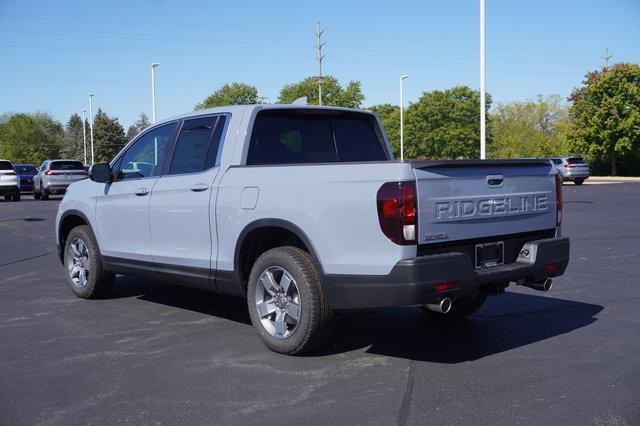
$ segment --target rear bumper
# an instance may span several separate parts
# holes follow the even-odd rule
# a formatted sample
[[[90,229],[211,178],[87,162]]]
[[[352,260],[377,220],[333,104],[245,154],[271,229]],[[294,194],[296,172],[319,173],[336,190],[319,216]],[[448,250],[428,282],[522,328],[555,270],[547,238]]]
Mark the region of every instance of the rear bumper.
[[[567,181],[571,181],[577,179],[584,179],[584,180],[588,179],[590,175],[588,170],[585,172],[569,172],[563,175],[563,180]]]
[[[55,195],[60,194],[64,194],[70,184],[49,183],[51,184],[45,184],[44,188],[51,194]]]
[[[0,195],[11,195],[16,194],[20,192],[18,185],[0,185]]]
[[[563,274],[568,264],[570,243],[568,238],[551,238],[529,242],[524,245],[516,262],[504,265],[483,269],[475,269],[469,256],[465,253],[457,252],[422,256],[399,261],[387,276],[336,275],[325,275],[324,279],[327,298],[331,308],[336,310],[381,308],[385,307],[417,305],[434,301],[445,296],[456,297],[475,293],[479,287],[496,283],[506,283],[523,279],[530,282],[537,282]],[[454,281],[458,288],[436,293],[436,284]],[[528,251],[528,256],[523,255]]]
[[[34,186],[33,182],[21,182],[20,185],[20,191],[33,191],[34,187]]]

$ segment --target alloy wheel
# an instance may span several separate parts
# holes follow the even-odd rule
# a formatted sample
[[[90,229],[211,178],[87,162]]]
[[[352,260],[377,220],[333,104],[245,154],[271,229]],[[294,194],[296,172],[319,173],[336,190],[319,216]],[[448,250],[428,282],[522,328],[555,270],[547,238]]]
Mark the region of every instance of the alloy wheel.
[[[271,336],[280,339],[288,338],[297,330],[301,315],[301,307],[300,294],[295,280],[289,271],[279,266],[271,266],[263,271],[258,280],[255,292],[255,308],[262,325]]]
[[[67,260],[67,267],[69,275],[75,287],[80,288],[84,288],[88,282],[90,271],[90,261],[88,249],[84,241],[79,238],[75,238],[69,245]]]

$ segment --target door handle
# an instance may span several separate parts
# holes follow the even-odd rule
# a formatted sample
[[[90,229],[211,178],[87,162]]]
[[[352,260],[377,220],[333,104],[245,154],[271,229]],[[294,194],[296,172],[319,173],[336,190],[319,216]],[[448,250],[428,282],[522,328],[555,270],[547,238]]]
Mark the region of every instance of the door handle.
[[[209,185],[203,183],[199,183],[191,187],[190,190],[194,192],[199,192],[206,191],[209,187]]]
[[[149,192],[148,188],[144,187],[142,187],[137,189],[136,188],[135,194],[138,196],[144,196],[148,194]]]

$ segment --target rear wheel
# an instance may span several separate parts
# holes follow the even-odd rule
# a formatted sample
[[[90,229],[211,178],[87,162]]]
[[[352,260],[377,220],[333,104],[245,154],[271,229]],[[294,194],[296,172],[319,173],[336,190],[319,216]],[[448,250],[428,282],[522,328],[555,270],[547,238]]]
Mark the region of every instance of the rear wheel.
[[[42,186],[41,185],[40,193],[41,199],[45,201],[49,199],[49,192],[46,188],[42,188]]]
[[[11,195],[4,195],[5,202],[6,201],[12,200],[11,199]]]
[[[303,250],[293,247],[278,247],[270,250],[261,255],[254,264],[249,279],[247,297],[249,311],[252,322],[266,346],[276,352],[287,354],[298,354],[310,351],[319,347],[329,338],[333,330],[333,317],[327,303],[320,275],[309,254]]]
[[[15,202],[20,201],[21,197],[21,194],[18,192],[16,193],[12,196],[12,200]]]
[[[67,281],[75,295],[81,298],[97,298],[106,296],[110,292],[116,275],[105,270],[102,263],[102,257],[99,250],[98,245],[90,228],[86,225],[82,225],[71,230],[66,240],[64,254],[64,263]]]
[[[574,182],[575,185],[582,185],[584,181],[584,179],[582,178],[578,178],[580,179],[575,179]]]
[[[444,313],[436,312],[423,307],[422,309],[428,317],[447,320],[458,319],[471,315],[481,308],[487,297],[488,293],[484,291],[481,291],[474,295],[461,297],[454,300],[450,309],[446,314]]]
[[[33,193],[33,197],[35,200],[39,200],[41,197],[41,193],[39,189],[37,189],[34,187]]]

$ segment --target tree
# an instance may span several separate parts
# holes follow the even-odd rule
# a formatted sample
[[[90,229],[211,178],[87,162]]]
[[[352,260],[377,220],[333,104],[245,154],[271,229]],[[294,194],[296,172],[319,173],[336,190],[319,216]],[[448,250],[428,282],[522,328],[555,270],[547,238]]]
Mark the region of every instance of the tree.
[[[588,73],[583,82],[583,86],[575,89],[569,98],[573,103],[570,110],[571,122],[569,137],[572,147],[582,153],[595,158],[607,157],[611,163],[611,175],[617,175],[617,159],[627,157],[638,157],[640,153],[640,65],[628,63],[619,63],[612,67]]]
[[[39,164],[46,159],[59,158],[64,131],[61,124],[46,113],[38,113],[32,114],[20,113],[11,115],[0,127],[0,158],[5,158],[17,163],[28,163]]]
[[[200,103],[195,106],[195,110],[229,105],[244,105],[261,103],[256,87],[245,84],[245,83],[234,82],[230,84],[226,84],[211,94]]]
[[[568,119],[568,108],[562,104],[562,98],[558,95],[546,97],[539,96],[536,101],[518,102],[498,105],[496,112],[492,114],[491,131],[493,138],[492,142],[488,147],[490,157],[495,158],[544,157],[567,155],[569,151],[567,139]]]
[[[405,157],[424,157],[432,159],[478,158],[480,153],[480,93],[466,86],[458,86],[442,91],[425,92],[419,100],[408,107],[405,116]],[[486,106],[487,112],[491,104],[491,97],[487,95]]]
[[[94,118],[94,143],[96,162],[105,162],[109,161],[123,148],[126,143],[125,133],[123,126],[119,123],[117,118],[111,118],[99,108]]]
[[[385,104],[376,105],[366,108],[376,113],[380,116],[386,134],[393,151],[394,157],[399,158],[400,156],[400,113],[399,106],[390,104]]]
[[[126,140],[128,141],[130,140],[151,124],[148,117],[144,112],[141,112],[137,121],[131,125],[129,127],[126,134]]]
[[[335,77],[325,75],[322,79],[322,89],[323,105],[337,106],[351,108],[360,108],[362,103],[365,98],[361,91],[361,85],[359,81],[350,81],[344,89]],[[281,90],[279,95],[278,102],[284,104],[289,104],[301,97],[307,97],[308,104],[318,104],[318,77],[309,77],[299,82],[285,85]]]
[[[84,160],[84,149],[83,126],[81,117],[76,112],[70,116],[64,130],[64,141],[61,153],[65,158],[74,159],[82,161]]]

